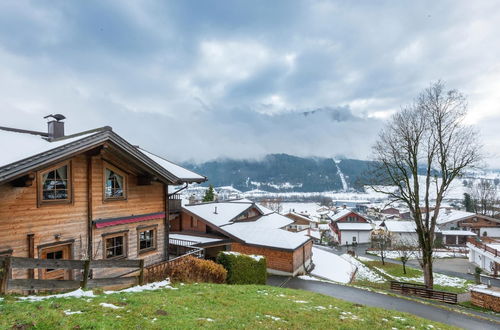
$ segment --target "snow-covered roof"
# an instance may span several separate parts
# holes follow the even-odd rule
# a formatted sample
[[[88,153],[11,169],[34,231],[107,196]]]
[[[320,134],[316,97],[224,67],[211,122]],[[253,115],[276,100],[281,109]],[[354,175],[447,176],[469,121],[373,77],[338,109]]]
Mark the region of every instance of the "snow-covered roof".
[[[290,232],[281,228],[293,222],[289,219],[277,213],[274,213],[261,217],[256,221],[240,222],[233,223],[222,227],[223,230],[249,244],[293,250],[307,242],[310,238],[307,237],[300,233],[296,233]]]
[[[170,233],[169,235],[169,239],[176,239],[195,242],[195,243],[191,244],[193,245],[201,243],[210,243],[217,242],[223,240],[223,238],[216,238],[201,236],[188,235],[182,234]],[[173,244],[175,243],[171,243],[169,244]]]
[[[287,216],[290,215],[295,215],[293,216],[299,217],[299,218],[309,222],[313,222],[315,223],[319,222],[319,220],[315,218],[312,218],[296,212],[291,211],[283,215]]]
[[[237,202],[223,201],[221,202],[204,203],[196,204],[188,204],[183,206],[186,210],[216,226],[222,226],[228,224],[230,224],[233,219],[251,207],[254,203],[245,201]]]
[[[416,232],[416,225],[414,221],[384,221],[384,223],[386,227],[389,232],[412,232],[410,233]]]
[[[476,214],[475,213],[457,210],[452,210],[444,208],[441,208],[438,216],[436,222],[439,225],[464,219],[476,216]]]
[[[330,215],[330,217],[332,221],[336,221],[340,219],[353,212],[352,210],[348,209],[343,209],[338,212],[334,214]]]
[[[22,160],[26,159],[39,154],[73,142],[90,136],[99,133],[95,131],[81,135],[76,135],[64,138],[56,141],[50,142],[38,135],[8,131],[0,129],[0,139],[2,147],[2,151],[0,154],[0,167]]]
[[[313,230],[309,228],[298,232],[306,236],[312,237],[319,240],[320,238],[321,240],[321,233],[317,230]]]
[[[36,134],[23,133],[7,128],[0,129],[0,141],[3,149],[0,155],[0,181],[7,181],[19,174],[35,170],[51,162],[61,160],[107,142],[111,142],[137,160],[156,176],[167,182],[177,183],[206,181],[206,178],[141,149],[135,147],[116,133],[112,131],[111,127],[104,127],[66,136],[49,141],[41,136],[40,132]]]
[[[351,230],[368,231],[373,229],[372,225],[368,223],[341,222],[337,222],[337,224],[336,224],[341,231]]]
[[[440,232],[444,235],[449,235],[466,236],[476,236],[477,234],[471,231],[461,230],[443,230]]]
[[[165,159],[152,153],[140,148],[137,149],[140,151],[159,165],[171,173],[175,176],[185,181],[197,181],[202,180],[203,182],[207,178],[187,169]]]
[[[282,228],[294,222],[293,220],[272,211],[247,199],[234,200],[200,204],[184,205],[185,209],[206,221],[218,227],[224,232],[241,240],[248,244],[258,245],[292,250],[300,246],[310,239],[299,233],[293,233],[280,228]],[[230,222],[237,216],[248,209],[253,206],[257,207],[263,214],[254,221]],[[217,207],[217,213],[215,213],[215,207]]]

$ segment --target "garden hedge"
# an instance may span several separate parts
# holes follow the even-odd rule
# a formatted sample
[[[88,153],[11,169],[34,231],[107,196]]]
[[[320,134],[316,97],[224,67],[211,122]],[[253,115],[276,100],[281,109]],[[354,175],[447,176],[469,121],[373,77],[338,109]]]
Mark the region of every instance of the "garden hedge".
[[[237,253],[239,252],[221,251],[217,258],[217,262],[224,266],[227,271],[227,284],[266,284],[267,276],[267,269],[265,257],[256,255],[248,255]]]

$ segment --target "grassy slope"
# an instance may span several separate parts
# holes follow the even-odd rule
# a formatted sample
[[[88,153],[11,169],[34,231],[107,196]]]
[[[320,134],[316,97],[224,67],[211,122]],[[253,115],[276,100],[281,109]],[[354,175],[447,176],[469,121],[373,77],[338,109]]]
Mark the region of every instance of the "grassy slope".
[[[373,283],[366,281],[357,281],[356,284],[361,285],[368,286],[381,289],[389,289],[389,282],[389,278],[383,274],[377,271],[374,267],[382,269],[389,274],[393,276],[400,277],[414,278],[422,276],[422,271],[418,269],[407,266],[406,267],[407,274],[404,275],[402,265],[388,262],[386,261],[384,266],[381,261],[364,261],[363,263],[382,276],[388,279],[387,283]],[[457,293],[463,293],[468,291],[468,285],[474,283],[471,281],[466,281],[465,286],[461,287],[434,285],[434,290],[439,290]],[[416,283],[421,283],[421,282],[409,280],[409,282]]]
[[[177,291],[167,289],[138,293],[123,293],[108,295],[100,295],[95,298],[74,298],[52,299],[39,302],[18,302],[15,297],[7,297],[0,305],[0,328],[10,328],[14,326],[35,326],[40,329],[69,328],[90,328],[105,329],[128,328],[167,328],[172,329],[201,327],[216,328],[276,328],[299,329],[309,328],[334,329],[383,329],[413,327],[418,329],[431,328],[451,329],[451,327],[407,314],[353,304],[322,295],[309,292],[264,286],[238,286],[200,284],[179,286]],[[110,303],[123,308],[116,310],[99,306],[103,302]],[[65,315],[64,310],[81,311],[83,314]]]

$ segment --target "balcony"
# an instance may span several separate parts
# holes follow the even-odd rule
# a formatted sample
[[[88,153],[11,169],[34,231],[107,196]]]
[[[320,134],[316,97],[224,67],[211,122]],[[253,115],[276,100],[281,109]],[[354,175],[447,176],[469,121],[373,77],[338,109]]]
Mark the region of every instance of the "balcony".
[[[169,212],[170,214],[179,213],[180,213],[182,208],[181,197],[179,194],[176,194],[169,196],[168,204]]]

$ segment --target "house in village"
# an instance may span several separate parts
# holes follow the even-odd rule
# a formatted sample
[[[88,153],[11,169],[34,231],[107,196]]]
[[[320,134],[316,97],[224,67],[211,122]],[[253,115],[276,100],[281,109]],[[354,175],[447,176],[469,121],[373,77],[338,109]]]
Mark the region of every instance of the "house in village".
[[[416,225],[414,221],[406,221],[388,220],[384,220],[378,227],[381,229],[386,231],[390,240],[391,247],[402,246],[418,246],[418,237],[416,231]]]
[[[469,248],[469,261],[477,266],[481,269],[488,274],[492,274],[496,276],[500,275],[500,240],[496,239],[486,238],[478,239],[477,237],[473,239],[469,239],[467,243],[467,247]]]
[[[331,231],[333,232],[334,240],[338,242],[341,245],[345,245],[369,243],[371,239],[371,232],[374,228],[367,218],[352,210],[345,208],[330,216],[331,220],[330,225]]]
[[[294,275],[303,273],[311,264],[312,239],[301,233],[294,233],[283,229],[292,224],[292,220],[260,205],[246,199],[222,201],[184,205],[180,214],[171,220],[171,238],[177,239],[170,247],[181,250],[185,246],[195,246],[205,248],[205,254],[207,258],[215,258],[220,251],[234,251],[246,254],[262,255],[266,257],[268,270],[271,273],[285,275]]]
[[[465,230],[470,231],[482,237],[484,236],[493,237],[500,237],[500,219],[491,218],[487,216],[464,211],[456,210],[449,208],[441,208],[436,223],[439,229],[448,231],[451,230]]]
[[[308,215],[301,214],[294,211],[287,212],[284,216],[294,221],[289,225],[287,225],[285,229],[293,232],[297,232],[305,230],[309,228],[316,229],[318,228],[318,224],[319,220],[315,219]]]
[[[171,202],[167,187],[195,182],[204,182],[206,178],[172,163],[130,143],[108,127],[101,128],[70,135],[64,135],[64,117],[57,115],[48,124],[48,133],[0,127],[0,139],[2,146],[0,157],[0,255],[48,259],[144,259],[147,266],[168,259],[168,216]],[[32,270],[17,270],[12,276],[16,278],[61,279],[75,279],[80,275],[75,271],[56,269],[44,269],[36,272]],[[122,269],[96,270],[94,275],[121,275]]]

